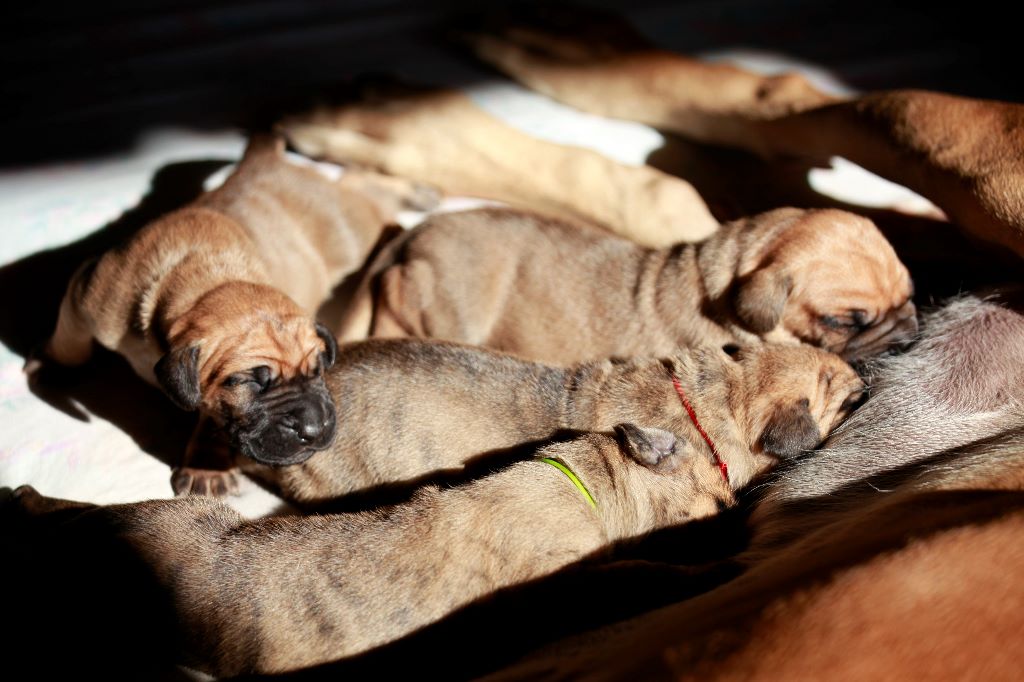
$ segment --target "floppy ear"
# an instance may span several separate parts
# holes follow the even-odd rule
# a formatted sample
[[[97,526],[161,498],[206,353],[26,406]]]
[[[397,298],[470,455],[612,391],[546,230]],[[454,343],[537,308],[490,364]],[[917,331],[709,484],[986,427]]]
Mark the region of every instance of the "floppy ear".
[[[792,279],[778,268],[769,266],[755,271],[739,280],[734,301],[735,311],[742,322],[752,331],[759,334],[769,332],[781,322],[786,302],[792,289]]]
[[[338,345],[335,337],[322,323],[316,322],[315,329],[318,337],[322,339],[325,345],[325,350],[322,355],[322,365],[325,370],[331,367],[336,361],[338,350]]]
[[[685,456],[686,443],[677,439],[671,432],[655,428],[642,428],[629,423],[625,423],[615,426],[615,431],[623,450],[634,460],[644,466],[659,472],[670,472],[676,470]]]
[[[201,402],[198,371],[199,347],[195,345],[170,351],[154,365],[154,371],[159,384],[174,403],[181,408],[188,411],[195,410]]]
[[[781,458],[792,458],[817,446],[822,437],[810,413],[808,401],[805,399],[799,403],[777,408],[760,437],[760,441],[766,452]]]

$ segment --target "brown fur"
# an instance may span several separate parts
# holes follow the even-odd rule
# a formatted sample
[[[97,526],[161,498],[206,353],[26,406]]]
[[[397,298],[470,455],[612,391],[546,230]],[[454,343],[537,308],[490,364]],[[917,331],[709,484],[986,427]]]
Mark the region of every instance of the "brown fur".
[[[298,465],[272,469],[245,462],[244,468],[270,481],[290,499],[306,503],[321,502],[384,485],[413,484],[440,473],[458,473],[465,467],[486,469],[504,457],[515,456],[517,448],[572,432],[608,430],[622,422],[642,423],[669,431],[691,442],[710,460],[711,456],[682,405],[671,380],[674,374],[727,465],[732,486],[737,489],[779,461],[814,447],[850,412],[864,388],[854,371],[836,356],[807,346],[760,345],[740,349],[731,356],[713,346],[681,350],[668,357],[597,361],[564,369],[527,362],[479,348],[410,340],[373,340],[345,347],[327,380],[338,409],[339,436],[331,446]]]
[[[372,248],[388,217],[377,202],[347,188],[348,184],[364,185],[368,178],[355,174],[335,183],[315,171],[285,162],[281,142],[264,136],[253,140],[238,168],[221,187],[200,197],[195,202],[150,224],[120,246],[81,268],[68,286],[54,333],[43,349],[45,358],[67,366],[87,362],[94,341],[123,355],[141,377],[161,386],[179,406],[200,411],[201,422],[173,482],[177,492],[223,492],[234,484],[230,473],[203,469],[223,469],[229,465],[208,448],[205,434],[213,422],[218,430],[238,424],[271,387],[287,386],[292,405],[312,401],[301,417],[277,414],[270,421],[297,420],[306,432],[288,440],[288,450],[323,446],[333,430],[333,409],[323,395],[321,372],[333,357],[334,338],[314,324],[315,309],[345,275],[358,269]],[[25,368],[34,372],[39,363],[33,360]]]
[[[732,679],[907,677],[1013,679],[1019,670],[1020,654],[1004,642],[1021,628],[1022,593],[1014,570],[1024,559],[1017,550],[1024,511],[1024,398],[1024,317],[1020,290],[987,297],[964,296],[925,316],[921,341],[908,353],[879,361],[870,367],[872,398],[837,430],[814,456],[785,464],[751,517],[754,544],[740,557],[749,570],[742,577],[704,595],[564,645],[506,672],[507,677],[564,677]]]
[[[99,542],[114,534],[153,572],[156,582],[172,595],[185,663],[218,675],[291,670],[353,654],[403,636],[492,591],[544,575],[599,551],[615,540],[709,515],[732,502],[732,492],[695,442],[679,441],[668,432],[625,425],[617,429],[619,440],[597,433],[545,448],[537,455],[559,460],[578,476],[598,503],[595,511],[565,475],[546,462],[528,461],[459,488],[421,490],[412,501],[388,511],[329,516],[285,517],[245,522],[229,507],[209,498],[190,497],[103,508],[46,499],[27,486],[14,492],[21,508],[30,515],[53,512],[76,541],[92,538]]]
[[[880,352],[890,344],[906,341],[917,329],[909,274],[871,221],[840,211],[781,209],[729,224],[702,243],[651,251],[619,237],[504,208],[438,215],[382,250],[340,331],[343,339],[377,336],[419,336],[479,344],[547,362],[566,363],[615,355],[667,354],[682,344],[748,342],[757,337],[784,343],[808,342],[856,359]]]
[[[708,593],[563,645],[508,669],[489,679],[744,679],[748,680],[901,678],[1015,680],[1024,661],[1017,647],[1007,646],[1020,633],[1024,596],[1018,580],[1024,561],[1019,539],[1024,529],[1024,435],[1019,431],[998,441],[976,444],[959,453],[965,460],[948,468],[928,473],[893,493],[876,495],[730,583]]]
[[[591,151],[539,140],[506,125],[475,106],[463,93],[446,90],[416,90],[406,87],[390,86],[371,93],[363,102],[284,119],[278,128],[298,150],[307,155],[375,167],[390,173],[437,186],[453,194],[482,196],[599,225],[649,246],[663,246],[683,240],[697,241],[713,233],[719,225],[695,190],[687,183],[652,168],[622,165]],[[544,159],[537,165],[530,159]]]
[[[592,25],[586,12],[573,11],[570,30],[559,30],[544,18],[539,22],[518,18],[489,32],[466,37],[480,57],[533,89],[585,111],[640,122],[704,142],[742,148],[767,156],[823,160],[838,155],[918,192],[936,203],[951,219],[975,237],[1007,247],[1024,256],[1024,196],[1018,186],[1024,167],[1024,106],[913,90],[871,93],[844,101],[821,93],[799,74],[757,75],[732,66],[712,64],[656,49],[620,20],[602,15]],[[523,164],[532,167],[542,165],[536,157]]]

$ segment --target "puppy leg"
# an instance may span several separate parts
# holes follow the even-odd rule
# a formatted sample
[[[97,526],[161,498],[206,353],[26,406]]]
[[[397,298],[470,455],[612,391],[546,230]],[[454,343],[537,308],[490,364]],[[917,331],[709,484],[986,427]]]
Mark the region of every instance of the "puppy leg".
[[[40,370],[47,361],[70,367],[78,366],[87,362],[93,353],[93,333],[81,303],[85,287],[95,262],[91,261],[80,267],[71,280],[60,307],[55,331],[40,349],[33,352],[26,362],[24,370],[31,380],[35,378]]]
[[[355,162],[436,186],[448,193],[481,196],[595,223],[648,246],[663,246],[681,241],[698,241],[710,235],[719,225],[691,185],[648,167],[635,167],[617,163],[592,151],[537,140],[493,118],[457,91],[425,91],[392,95],[382,101],[368,101],[287,118],[278,127],[301,153],[341,162]]]
[[[172,487],[176,495],[210,495],[218,497],[239,493],[238,471],[235,467],[234,455],[220,431],[208,417],[201,418],[189,441],[181,467],[173,469],[171,479]]]
[[[374,338],[429,337],[423,322],[423,313],[430,301],[433,285],[433,275],[428,264],[414,261],[408,264],[393,265],[381,274],[379,282],[379,291],[369,335]]]

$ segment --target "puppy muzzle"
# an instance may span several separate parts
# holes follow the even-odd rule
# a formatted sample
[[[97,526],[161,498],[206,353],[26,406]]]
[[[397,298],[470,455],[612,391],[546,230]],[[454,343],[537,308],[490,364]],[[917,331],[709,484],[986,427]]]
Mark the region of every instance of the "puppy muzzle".
[[[274,389],[252,405],[246,418],[237,430],[235,440],[241,453],[257,462],[273,466],[287,466],[304,462],[317,451],[327,448],[333,441],[336,431],[336,414],[334,404],[321,381],[320,385],[285,386]]]

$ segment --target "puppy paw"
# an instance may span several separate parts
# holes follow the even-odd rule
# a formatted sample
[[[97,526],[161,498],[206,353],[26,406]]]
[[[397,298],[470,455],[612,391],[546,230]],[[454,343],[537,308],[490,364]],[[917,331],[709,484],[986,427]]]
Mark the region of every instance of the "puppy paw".
[[[44,345],[40,344],[32,348],[25,360],[22,370],[26,377],[29,383],[33,385],[39,383],[40,379],[40,375],[49,363],[45,354]]]
[[[239,494],[239,481],[236,469],[224,470],[211,470],[186,467],[179,467],[172,470],[171,484],[176,496],[195,495],[207,495],[215,497],[220,497]]]

